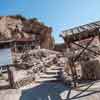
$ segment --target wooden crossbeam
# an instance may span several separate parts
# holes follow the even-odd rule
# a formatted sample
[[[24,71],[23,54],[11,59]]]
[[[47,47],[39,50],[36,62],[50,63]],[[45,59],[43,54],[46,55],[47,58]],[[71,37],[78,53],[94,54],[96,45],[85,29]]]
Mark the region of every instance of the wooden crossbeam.
[[[86,28],[83,27],[85,26],[81,26],[79,27],[83,29],[83,31],[88,31],[88,29]]]
[[[96,52],[88,48],[85,49],[97,55],[100,55],[100,53],[98,52]],[[82,48],[86,48],[85,47],[81,45],[74,42],[72,43]]]
[[[76,55],[74,59],[73,55],[72,57],[69,57],[69,63],[71,70],[73,81],[74,83],[74,87],[76,87],[77,74],[76,72],[75,63],[84,52],[92,42],[94,40],[94,36],[87,44],[86,47],[84,47],[82,51],[81,51],[77,57]]]
[[[96,23],[92,23],[95,25],[100,27],[100,25]]]
[[[94,37],[87,43],[86,47],[83,48],[83,49],[79,54],[74,60],[74,62],[78,60],[79,58],[88,47],[94,39]]]

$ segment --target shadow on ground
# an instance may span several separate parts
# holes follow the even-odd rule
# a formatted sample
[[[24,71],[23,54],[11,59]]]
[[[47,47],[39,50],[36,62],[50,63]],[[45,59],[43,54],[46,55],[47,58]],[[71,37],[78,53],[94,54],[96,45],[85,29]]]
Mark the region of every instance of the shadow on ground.
[[[23,90],[22,93],[21,98],[20,96],[20,100],[61,100],[60,93],[63,92],[63,91],[68,89],[66,86],[61,83],[42,83],[42,84],[38,86],[27,90]]]
[[[81,90],[77,91],[77,90],[70,87],[68,87],[61,83],[43,83],[40,85],[30,89],[24,90],[22,92],[22,96],[21,94],[20,100],[71,100],[75,99],[73,100],[78,100],[82,98],[82,100],[86,100],[90,99],[93,100],[95,99],[91,98],[91,95],[94,95],[95,98],[95,96],[98,97],[96,96],[100,97],[99,94],[100,96],[100,89],[99,91],[91,90],[93,91],[88,91],[89,88],[95,84],[95,82],[89,82],[89,83],[85,85],[87,86],[84,90],[80,91]],[[66,99],[62,99],[60,94],[64,92],[65,90],[66,92]],[[81,85],[80,87],[82,87]]]

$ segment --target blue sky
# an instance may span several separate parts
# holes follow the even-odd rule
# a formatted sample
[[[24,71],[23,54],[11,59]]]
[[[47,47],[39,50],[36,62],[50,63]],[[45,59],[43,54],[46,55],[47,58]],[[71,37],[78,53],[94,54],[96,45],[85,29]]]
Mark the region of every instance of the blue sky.
[[[84,24],[95,21],[100,20],[100,0],[0,0],[0,15],[13,15],[20,14],[28,18],[32,17],[36,17],[37,18],[44,23],[49,26],[51,26],[53,27],[53,31],[52,34],[57,42],[62,42],[62,40],[63,39],[59,38],[59,34],[60,34],[62,30],[74,27],[75,26],[76,26]]]

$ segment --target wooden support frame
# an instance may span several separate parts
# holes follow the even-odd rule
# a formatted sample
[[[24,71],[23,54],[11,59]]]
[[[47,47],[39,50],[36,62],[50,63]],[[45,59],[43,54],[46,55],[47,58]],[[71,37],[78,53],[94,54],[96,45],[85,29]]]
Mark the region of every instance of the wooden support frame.
[[[10,66],[8,65],[7,65],[8,77],[10,88],[15,88],[14,84],[15,86],[14,81],[14,80],[13,76],[14,78],[13,73]]]
[[[90,41],[89,39],[89,41],[86,45],[86,47],[83,46],[79,44],[73,42],[73,43],[68,44],[67,48],[68,46],[70,49],[71,50],[72,48],[72,46],[70,45],[74,44],[82,48],[83,50],[76,56],[72,55],[74,56],[69,57],[68,59],[71,71],[72,75],[73,83],[74,83],[74,87],[78,86],[77,85],[77,74],[75,66],[75,62],[78,61],[78,60],[82,54],[83,54],[85,50],[87,50],[94,53],[98,55],[100,55],[100,53],[98,53],[90,49],[88,49],[89,45],[91,44],[95,37],[92,37]],[[73,55],[74,54],[74,50],[72,50],[73,51]]]
[[[76,27],[63,31],[62,32],[60,36],[63,38],[66,44],[66,48],[70,49],[69,51],[72,52],[73,50],[73,53],[71,53],[71,57],[73,58],[70,59],[68,54],[67,58],[69,59],[69,62],[74,63],[69,65],[72,67],[74,66],[76,61],[78,61],[78,60],[80,57],[84,52],[85,50],[86,52],[86,50],[95,54],[95,56],[98,55],[100,55],[100,53],[96,51],[94,51],[89,48],[88,48],[91,43],[95,37],[99,37],[98,38],[100,44],[100,21],[95,21],[97,22],[94,22],[87,24]],[[75,50],[72,46],[73,44],[81,48],[82,51],[78,54],[77,55],[73,55],[75,54],[74,51]],[[79,43],[76,42],[79,41],[84,40],[89,38],[92,38],[86,45],[87,46],[84,46]],[[72,74],[73,72],[73,68],[70,70],[72,70]],[[71,51],[72,47],[74,49]],[[73,76],[75,75],[71,75]]]

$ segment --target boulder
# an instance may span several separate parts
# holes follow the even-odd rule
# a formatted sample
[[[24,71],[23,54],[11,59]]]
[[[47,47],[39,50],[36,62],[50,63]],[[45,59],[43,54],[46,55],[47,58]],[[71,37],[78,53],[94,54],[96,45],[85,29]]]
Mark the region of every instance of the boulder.
[[[100,64],[99,60],[89,60],[91,61],[86,61],[82,63],[81,62],[82,72],[82,79],[87,80],[99,80],[100,78]]]

